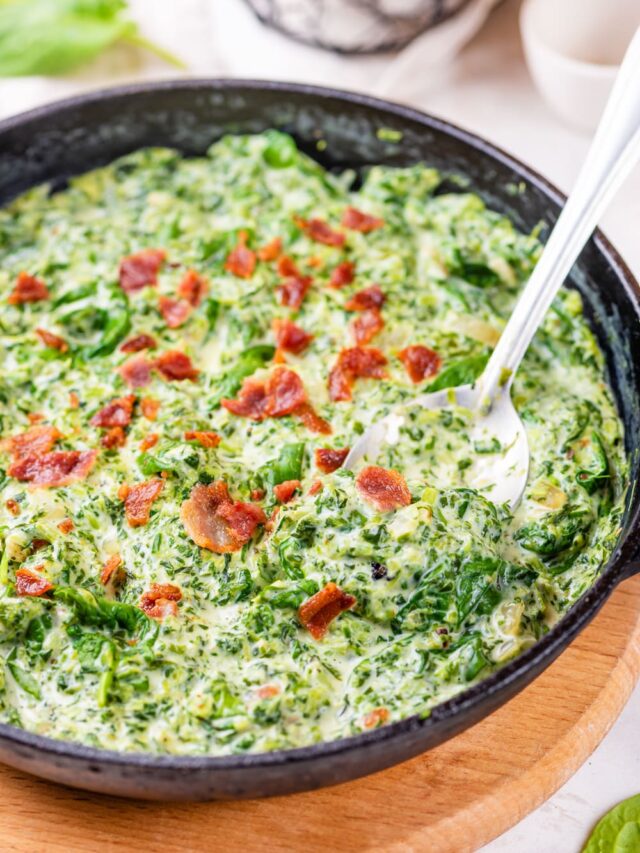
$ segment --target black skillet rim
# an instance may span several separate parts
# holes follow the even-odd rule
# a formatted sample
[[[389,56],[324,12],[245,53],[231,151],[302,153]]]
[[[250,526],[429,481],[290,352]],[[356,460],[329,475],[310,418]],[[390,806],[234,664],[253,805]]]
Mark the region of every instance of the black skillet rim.
[[[425,718],[415,715],[367,733],[299,748],[262,753],[221,756],[175,756],[105,750],[31,733],[9,724],[0,724],[0,739],[50,755],[131,768],[184,771],[195,770],[225,771],[293,765],[365,749],[369,745],[384,743],[471,714],[483,705],[491,706],[493,697],[509,693],[509,687],[525,679],[530,668],[541,671],[564,649],[599,610],[618,583],[634,572],[638,548],[632,541],[634,533],[640,532],[640,496],[631,493],[625,523],[626,530],[597,581],[549,632],[529,649],[482,681],[436,707]],[[253,92],[277,92],[306,95],[314,99],[334,99],[388,113],[401,120],[409,120],[449,135],[464,143],[480,155],[495,160],[513,170],[528,184],[535,185],[553,204],[562,205],[567,197],[537,172],[483,137],[411,107],[351,91],[313,85],[239,78],[186,78],[104,88],[50,103],[0,121],[0,134],[33,120],[46,118],[62,111],[117,98],[166,90],[221,90],[246,89]],[[597,229],[592,238],[598,250],[613,269],[625,290],[640,306],[640,285],[609,240]]]

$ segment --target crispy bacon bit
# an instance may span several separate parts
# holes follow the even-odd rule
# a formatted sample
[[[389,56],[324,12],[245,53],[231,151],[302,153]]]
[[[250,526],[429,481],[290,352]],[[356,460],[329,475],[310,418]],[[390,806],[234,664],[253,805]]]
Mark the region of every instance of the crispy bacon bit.
[[[390,717],[390,713],[388,709],[381,707],[380,708],[376,708],[364,716],[362,723],[364,728],[370,729],[377,728],[387,723]]]
[[[281,278],[296,277],[302,276],[302,274],[292,258],[286,255],[281,255],[278,260],[277,267],[278,274]]]
[[[262,500],[265,496],[265,490],[261,488],[256,488],[251,491],[251,497],[252,501],[257,501]]]
[[[334,582],[328,582],[324,588],[301,604],[298,610],[298,617],[303,626],[307,629],[314,639],[319,640],[325,636],[331,622],[342,612],[352,608],[356,603],[356,598],[342,591]]]
[[[386,375],[384,368],[388,360],[378,348],[358,346],[342,350],[335,365],[330,371],[329,380],[329,394],[332,401],[347,401],[352,399],[351,387],[356,378],[366,378],[383,379]]]
[[[157,277],[166,257],[166,251],[148,248],[123,258],[120,263],[119,272],[119,282],[122,290],[128,293],[140,290],[147,286],[157,286]]]
[[[323,488],[323,483],[319,480],[315,480],[311,485],[308,491],[308,495],[313,496],[320,492]]]
[[[212,431],[199,431],[187,431],[183,434],[186,441],[195,441],[205,448],[215,448],[220,444],[221,438],[218,434]]]
[[[256,254],[246,246],[248,235],[246,231],[240,231],[238,235],[237,244],[227,257],[224,267],[225,270],[240,278],[249,278],[253,275],[256,264]]]
[[[355,278],[355,264],[350,261],[343,261],[335,267],[331,274],[330,281],[329,283],[332,288],[341,288],[353,282]]]
[[[169,350],[162,354],[155,360],[154,365],[167,380],[172,381],[195,380],[198,375],[198,371],[193,365],[190,358],[185,354],[177,350]]]
[[[317,468],[324,473],[332,473],[343,465],[349,452],[349,448],[336,449],[330,448],[317,448],[315,451],[315,463]]]
[[[122,427],[117,426],[108,429],[101,440],[101,445],[105,448],[110,450],[123,447],[126,443],[126,433]]]
[[[31,540],[30,547],[30,553],[32,554],[50,545],[51,544],[48,540],[40,538],[35,538]]]
[[[267,685],[263,685],[257,688],[256,693],[257,698],[262,699],[266,699],[273,698],[281,693],[281,689],[278,685],[268,684]]]
[[[52,583],[45,577],[36,573],[43,569],[44,565],[37,565],[34,570],[23,568],[16,571],[15,580],[16,591],[19,596],[40,597],[51,591],[54,588]]]
[[[409,505],[411,501],[411,495],[404,477],[396,471],[376,466],[367,466],[359,474],[356,479],[356,488],[363,498],[369,502],[379,511],[385,512]]]
[[[296,217],[295,222],[306,234],[313,241],[326,245],[338,247],[342,246],[346,240],[345,235],[332,229],[327,222],[318,218],[314,218],[307,220]]]
[[[244,544],[250,540],[259,524],[264,524],[267,518],[260,507],[252,503],[234,502],[230,496],[225,481],[217,481],[208,485],[198,484],[192,490],[190,496],[181,506],[181,515],[182,521],[187,533],[197,545],[217,553],[226,553],[239,550]]]
[[[209,286],[207,280],[190,268],[185,274],[178,286],[177,290],[177,294],[180,298],[184,299],[194,308],[199,306],[207,292]]]
[[[353,207],[349,207],[344,211],[341,223],[346,228],[364,233],[370,232],[384,226],[384,220],[365,213]]]
[[[143,333],[132,338],[123,343],[120,348],[121,351],[127,353],[135,353],[147,349],[155,349],[157,345],[156,340],[150,335]]]
[[[45,415],[41,413],[28,413],[27,418],[31,424],[37,424],[41,422],[45,419]]]
[[[278,349],[296,354],[300,354],[309,344],[313,340],[313,336],[289,320],[276,318],[272,321],[272,326]]]
[[[161,295],[158,300],[158,306],[168,328],[174,329],[183,325],[188,318],[192,311],[192,305],[185,299],[175,299]]]
[[[329,422],[318,415],[310,403],[306,402],[296,408],[291,414],[300,420],[311,432],[328,435],[332,433],[332,428]]]
[[[161,620],[169,616],[176,616],[178,611],[177,604],[182,598],[182,593],[179,587],[169,583],[161,584],[155,583],[151,585],[150,590],[144,593],[141,597],[139,606],[149,617]]]
[[[2,442],[2,449],[12,454],[14,462],[33,454],[37,455],[49,452],[62,435],[55,427],[48,425],[38,425],[30,428],[26,432],[9,437]]]
[[[80,405],[80,401],[79,397],[77,393],[73,391],[69,393],[69,407],[72,409],[78,409]]]
[[[419,383],[427,379],[436,375],[439,371],[442,363],[439,355],[433,350],[428,347],[421,345],[412,345],[402,350],[398,353],[398,358],[402,361],[411,380],[415,383]]]
[[[139,446],[142,451],[145,451],[155,446],[159,439],[159,433],[150,433],[144,437],[140,443]]]
[[[282,417],[296,412],[306,401],[306,395],[302,381],[294,371],[284,367],[275,367],[268,378],[266,384],[267,403],[265,413],[266,417]]]
[[[274,494],[277,501],[281,504],[285,504],[291,501],[295,493],[300,487],[300,480],[295,479],[293,480],[288,480],[274,486]]]
[[[160,401],[150,397],[141,398],[140,407],[142,413],[145,418],[151,421],[155,421],[160,407]]]
[[[130,394],[123,397],[114,399],[101,409],[91,418],[90,423],[93,426],[102,428],[119,427],[130,425],[132,414],[136,399],[135,395]]]
[[[151,506],[161,493],[164,485],[163,480],[159,478],[153,478],[147,481],[131,486],[127,486],[119,491],[119,495],[124,502],[126,519],[131,527],[144,526],[149,522]]]
[[[384,327],[384,321],[379,310],[375,309],[370,309],[363,312],[355,318],[351,326],[355,341],[357,345],[367,345]]]
[[[256,420],[263,420],[266,416],[267,396],[266,391],[266,387],[264,382],[251,379],[245,379],[236,399],[222,399],[220,404],[231,413],[242,417],[246,417]]]
[[[280,255],[282,248],[282,241],[280,237],[276,237],[257,251],[258,260],[265,262],[276,260]]]
[[[69,518],[64,518],[57,526],[58,528],[65,536],[73,530],[75,526],[73,520]]]
[[[144,356],[134,356],[128,360],[117,369],[123,379],[130,387],[137,388],[146,386],[151,380],[151,372],[153,364]]]
[[[69,348],[68,343],[61,337],[53,333],[41,328],[36,328],[35,332],[45,346],[59,351],[63,353],[67,352]]]
[[[308,291],[312,285],[313,279],[309,276],[290,276],[282,281],[282,283],[276,287],[276,290],[280,304],[297,311],[301,306]]]
[[[345,304],[345,310],[352,311],[363,311],[371,309],[380,309],[383,305],[386,299],[384,294],[379,285],[375,284],[360,291],[352,296]]]
[[[47,287],[42,280],[23,271],[19,273],[15,282],[13,290],[7,300],[9,304],[17,305],[27,303],[31,303],[49,299],[50,295]]]
[[[310,256],[306,261],[307,266],[313,269],[318,269],[318,270],[322,269],[324,265],[324,261],[320,257],[316,256]]]
[[[122,565],[122,557],[118,554],[114,554],[106,561],[101,571],[100,577],[100,581],[103,586],[114,589],[122,585],[126,577],[124,569]]]
[[[86,451],[55,451],[44,453],[33,453],[12,463],[7,470],[8,475],[24,482],[29,482],[35,486],[52,487],[64,486],[85,478],[93,467],[98,452],[94,450]]]
[[[20,514],[21,509],[19,504],[16,500],[12,499],[8,499],[5,504],[6,508],[12,515],[17,516]]]

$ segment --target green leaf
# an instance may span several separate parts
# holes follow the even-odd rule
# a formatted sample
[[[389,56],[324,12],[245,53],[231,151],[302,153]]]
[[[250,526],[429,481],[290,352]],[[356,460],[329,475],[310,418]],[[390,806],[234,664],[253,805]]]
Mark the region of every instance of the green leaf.
[[[310,579],[304,579],[297,583],[289,584],[279,581],[265,588],[262,593],[262,598],[272,606],[280,609],[291,608],[296,609],[308,598],[318,592],[318,584],[314,581]]]
[[[498,573],[503,564],[502,560],[489,557],[472,557],[464,562],[456,578],[456,595],[458,614],[458,625],[462,624],[470,614],[486,615],[492,612],[501,599],[501,594],[495,584]]]
[[[267,138],[268,142],[266,147],[263,152],[263,157],[267,164],[274,168],[283,168],[288,167],[294,164],[298,155],[298,151],[294,140],[287,134],[274,130],[269,130],[264,134]]]
[[[466,258],[459,249],[455,249],[454,254],[454,263],[450,269],[450,273],[463,279],[474,286],[482,288],[493,286],[500,283],[501,280],[497,273],[486,264]]]
[[[574,458],[579,467],[576,477],[577,481],[590,496],[609,480],[609,466],[607,457],[601,437],[597,432],[593,432],[588,443],[584,445],[579,444],[575,449]]]
[[[640,848],[640,793],[621,802],[605,815],[597,824],[584,848],[583,853],[636,853]]]
[[[105,356],[111,354],[120,342],[129,332],[131,328],[131,322],[128,307],[123,302],[120,305],[111,309],[108,318],[104,327],[101,339],[97,345],[89,349],[86,353],[86,358],[92,358]]]
[[[426,391],[431,392],[468,384],[473,384],[483,371],[488,361],[489,353],[482,353],[482,354],[465,357],[453,362],[445,367],[431,384],[427,386]]]
[[[590,514],[580,507],[565,507],[562,511],[545,515],[541,522],[532,522],[520,528],[515,534],[515,538],[525,549],[546,557],[552,557],[567,549],[574,544],[575,539],[589,527],[592,521]]]
[[[122,16],[127,4],[121,0],[13,0],[0,5],[0,76],[50,75],[66,73],[95,57],[117,41],[128,41],[153,51],[166,60],[179,64],[179,60],[148,42],[138,32],[137,24]]]
[[[240,388],[244,379],[250,376],[272,359],[275,353],[275,348],[270,345],[263,344],[253,346],[241,353],[237,362],[223,375],[219,381],[217,389],[211,401],[211,406],[218,406],[222,399],[234,397]]]
[[[7,658],[7,666],[13,678],[20,688],[38,700],[42,699],[38,683],[31,674],[22,669],[15,661],[16,655],[16,649],[14,648]]]
[[[302,476],[302,469],[305,447],[305,443],[294,443],[283,446],[278,457],[268,462],[259,469],[257,473],[263,483],[272,487],[288,480],[300,480]]]

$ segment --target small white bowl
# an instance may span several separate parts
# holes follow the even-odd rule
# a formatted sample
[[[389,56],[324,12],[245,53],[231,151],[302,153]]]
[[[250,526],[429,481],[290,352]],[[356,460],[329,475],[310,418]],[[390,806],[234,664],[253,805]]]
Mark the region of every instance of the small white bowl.
[[[554,112],[568,123],[584,130],[591,130],[596,127],[626,48],[640,23],[640,0],[524,0],[520,14],[520,27],[527,64],[536,86]]]

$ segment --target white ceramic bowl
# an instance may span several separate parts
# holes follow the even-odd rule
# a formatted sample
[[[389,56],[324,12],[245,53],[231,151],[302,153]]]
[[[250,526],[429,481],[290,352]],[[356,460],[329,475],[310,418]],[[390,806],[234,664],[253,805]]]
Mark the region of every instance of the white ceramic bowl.
[[[584,130],[593,130],[597,124],[625,50],[640,22],[640,0],[524,0],[520,15],[520,25],[526,60],[533,79],[539,91],[556,114],[570,124]]]

